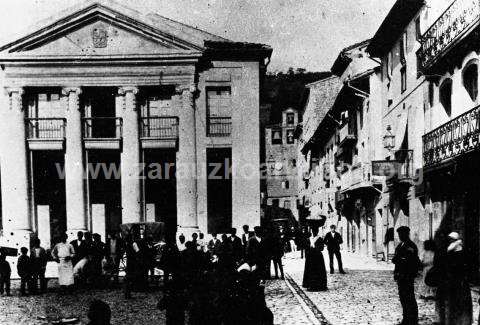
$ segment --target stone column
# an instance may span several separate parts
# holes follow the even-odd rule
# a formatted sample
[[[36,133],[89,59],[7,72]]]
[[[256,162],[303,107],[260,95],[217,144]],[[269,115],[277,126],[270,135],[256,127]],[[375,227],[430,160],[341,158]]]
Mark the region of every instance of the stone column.
[[[183,88],[177,88],[177,91],[181,92],[181,106],[179,109],[179,147],[176,156],[176,165],[177,171],[176,175],[177,203],[177,213],[178,235],[182,233],[187,237],[192,233],[198,231],[197,208],[197,175],[196,152],[196,135],[195,100],[194,96],[196,89],[195,85],[191,85]]]
[[[20,248],[21,246],[29,247],[30,243],[30,235],[32,229],[29,184],[29,164],[27,156],[25,120],[25,113],[23,109],[22,96],[25,91],[21,88],[7,88],[6,90],[9,97],[9,105],[8,110],[4,114],[2,143],[0,145],[2,149],[1,158],[1,164],[2,170],[1,174],[3,211],[3,223],[6,243],[0,243],[10,247]]]
[[[141,190],[140,167],[139,123],[136,101],[136,96],[138,92],[138,88],[134,87],[121,87],[118,92],[123,98],[122,108],[123,128],[123,149],[121,155],[121,190],[122,212],[122,223],[139,222],[143,220],[142,215],[142,199]]]
[[[81,88],[77,87],[66,87],[62,89],[62,93],[65,97],[66,105],[66,141],[65,164],[64,170],[65,176],[67,233],[69,239],[75,239],[77,231],[87,231],[89,228],[87,214],[86,185],[84,159],[82,139],[82,117],[79,99],[81,92]]]

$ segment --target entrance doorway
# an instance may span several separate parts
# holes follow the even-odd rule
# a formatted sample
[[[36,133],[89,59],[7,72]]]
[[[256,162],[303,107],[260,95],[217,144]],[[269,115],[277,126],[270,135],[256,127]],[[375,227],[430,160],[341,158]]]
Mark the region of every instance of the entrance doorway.
[[[231,170],[232,158],[231,148],[207,148],[207,205],[208,221],[207,223],[208,233],[224,233],[229,231],[232,225],[232,179]]]
[[[174,149],[153,149],[149,150],[145,150],[143,154],[145,165],[144,179],[145,177],[145,215],[146,221],[150,221],[165,222],[166,233],[175,233],[177,225],[177,206],[175,168],[176,153]]]
[[[64,151],[50,150],[48,151],[31,151],[32,181],[36,231],[44,247],[52,247],[59,237],[67,230],[66,219],[65,177],[64,162]]]
[[[88,150],[86,154],[88,163],[88,186],[89,208],[89,226],[93,233],[97,233],[101,235],[103,240],[105,240],[106,234],[112,231],[119,231],[119,226],[122,222],[121,197],[120,158],[120,152],[113,150]]]

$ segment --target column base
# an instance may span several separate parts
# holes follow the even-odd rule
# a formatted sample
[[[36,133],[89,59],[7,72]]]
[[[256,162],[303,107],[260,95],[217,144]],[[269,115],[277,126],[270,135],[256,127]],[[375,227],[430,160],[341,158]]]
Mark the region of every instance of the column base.
[[[27,230],[3,230],[3,236],[0,237],[0,246],[14,248],[18,250],[16,254],[20,255],[20,248],[25,247],[30,250],[31,246],[31,240],[37,236],[31,231]]]

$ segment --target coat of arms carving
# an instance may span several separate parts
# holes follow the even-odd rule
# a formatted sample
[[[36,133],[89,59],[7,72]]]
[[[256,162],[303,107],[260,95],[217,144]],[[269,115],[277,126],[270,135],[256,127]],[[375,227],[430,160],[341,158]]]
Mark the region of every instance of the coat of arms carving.
[[[107,31],[105,28],[101,27],[96,27],[92,29],[92,34],[93,46],[96,48],[105,48],[107,45],[108,38]]]

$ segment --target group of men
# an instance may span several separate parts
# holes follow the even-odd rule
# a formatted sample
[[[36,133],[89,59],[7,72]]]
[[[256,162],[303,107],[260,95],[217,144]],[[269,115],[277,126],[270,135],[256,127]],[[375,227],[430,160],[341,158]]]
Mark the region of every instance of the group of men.
[[[165,296],[159,303],[159,308],[166,309],[166,324],[185,324],[185,313],[188,313],[189,324],[272,324],[273,316],[266,306],[264,288],[259,284],[266,276],[266,260],[270,256],[264,243],[268,241],[259,227],[255,227],[254,231],[249,231],[249,226],[244,226],[244,234],[239,237],[235,228],[218,238],[216,233],[212,235],[212,239],[206,242],[203,234],[194,233],[187,242],[185,236],[180,235],[176,244],[174,236],[168,236],[162,250],[160,262],[160,268],[164,270],[165,288]],[[212,311],[205,314],[205,310]]]
[[[113,278],[115,282],[118,282],[118,275],[119,265],[124,253],[124,240],[114,232],[109,234],[105,243],[101,239],[99,234],[79,231],[76,239],[70,242],[74,249],[75,254],[72,260],[74,276],[79,284],[95,284],[104,283],[104,281]]]

